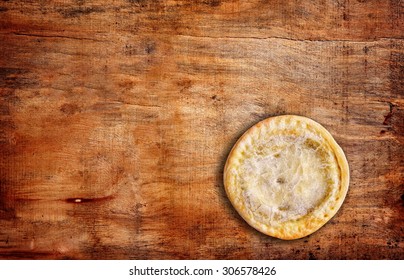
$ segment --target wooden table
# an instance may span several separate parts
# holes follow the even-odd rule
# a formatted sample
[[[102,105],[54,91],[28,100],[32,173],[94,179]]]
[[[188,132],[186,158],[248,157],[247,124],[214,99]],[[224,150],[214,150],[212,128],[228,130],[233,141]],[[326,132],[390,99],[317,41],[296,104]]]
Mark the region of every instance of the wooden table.
[[[98,1],[67,0],[59,1],[0,1],[0,165],[0,258],[8,259],[404,259],[404,89],[404,16],[403,2],[398,0],[244,1],[219,0],[177,1],[132,0]],[[296,241],[282,241],[261,234],[246,224],[233,209],[225,194],[222,179],[224,162],[233,144],[248,127],[265,118],[280,114],[296,114],[310,117],[324,125],[334,136],[346,153],[351,169],[350,189],[342,208],[330,222],[311,236]]]

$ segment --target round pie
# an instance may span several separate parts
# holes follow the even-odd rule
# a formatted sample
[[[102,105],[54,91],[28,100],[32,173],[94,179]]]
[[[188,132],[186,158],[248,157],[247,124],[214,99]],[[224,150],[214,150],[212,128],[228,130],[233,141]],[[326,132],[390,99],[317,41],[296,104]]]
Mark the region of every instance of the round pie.
[[[289,115],[268,118],[258,123],[245,132],[231,150],[224,169],[224,183],[227,195],[235,208],[248,224],[264,234],[286,240],[302,238],[316,231],[335,215],[345,199],[349,184],[349,166],[343,151],[326,129],[315,121],[305,117]]]

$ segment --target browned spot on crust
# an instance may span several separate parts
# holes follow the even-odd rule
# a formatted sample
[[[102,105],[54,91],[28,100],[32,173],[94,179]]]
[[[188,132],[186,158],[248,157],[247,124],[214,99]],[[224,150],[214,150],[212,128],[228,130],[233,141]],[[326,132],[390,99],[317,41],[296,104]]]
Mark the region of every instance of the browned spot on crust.
[[[305,146],[311,149],[317,149],[320,145],[319,143],[311,139],[307,139],[304,144],[305,144]]]
[[[285,183],[285,179],[281,177],[279,178],[277,178],[276,182],[280,184],[284,184]]]

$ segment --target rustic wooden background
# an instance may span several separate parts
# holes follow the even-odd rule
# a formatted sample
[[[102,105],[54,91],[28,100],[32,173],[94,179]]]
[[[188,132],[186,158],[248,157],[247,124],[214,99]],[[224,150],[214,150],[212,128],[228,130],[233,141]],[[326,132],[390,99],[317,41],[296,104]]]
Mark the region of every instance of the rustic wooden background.
[[[364,259],[404,259],[404,74],[404,3],[399,0],[310,0],[243,1],[219,0],[177,1],[139,0],[93,1],[1,0],[0,5],[0,258],[7,259]],[[227,155],[238,137],[249,127],[264,118],[279,114],[296,114],[310,117],[324,125],[335,137],[346,153],[351,169],[350,191],[342,208],[328,224],[309,237],[294,241],[282,241],[261,234],[247,225],[232,208],[223,190],[222,171]]]

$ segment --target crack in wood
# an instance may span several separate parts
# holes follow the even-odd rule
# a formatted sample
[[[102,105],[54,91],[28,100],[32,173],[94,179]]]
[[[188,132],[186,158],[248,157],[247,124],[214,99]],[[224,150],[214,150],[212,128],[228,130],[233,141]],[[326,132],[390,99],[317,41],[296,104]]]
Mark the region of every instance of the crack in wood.
[[[404,40],[404,38],[398,37],[382,37],[376,38],[369,40],[363,39],[365,40],[357,40],[335,39],[307,39],[291,38],[279,36],[258,37],[254,36],[223,36],[219,37],[211,36],[202,36],[186,34],[177,34],[177,36],[212,39],[237,39],[244,40],[242,39],[249,40],[277,40],[275,39],[283,40],[299,42],[323,42],[325,43],[334,42],[363,43],[369,43],[376,42],[384,40]]]
[[[65,39],[82,40],[86,40],[98,42],[108,42],[105,40],[101,40],[92,38],[82,37],[65,36],[61,35],[50,35],[36,34],[28,33],[14,32],[11,34],[18,36],[27,36],[32,37],[51,38],[58,38]]]
[[[404,37],[381,37],[370,39],[357,40],[339,39],[315,39],[305,38],[307,39],[292,38],[280,36],[269,36],[265,37],[247,36],[210,36],[204,35],[182,34],[170,34],[158,33],[158,35],[163,35],[185,37],[197,38],[214,39],[223,39],[246,40],[281,40],[299,42],[307,42],[330,43],[337,43],[341,42],[356,43],[370,43],[382,41],[387,40],[395,40],[400,41],[404,40]],[[58,35],[48,35],[16,32],[11,33],[17,36],[27,36],[49,38],[57,38],[79,40],[86,40],[98,42],[107,42],[109,41],[85,37],[78,37]]]

